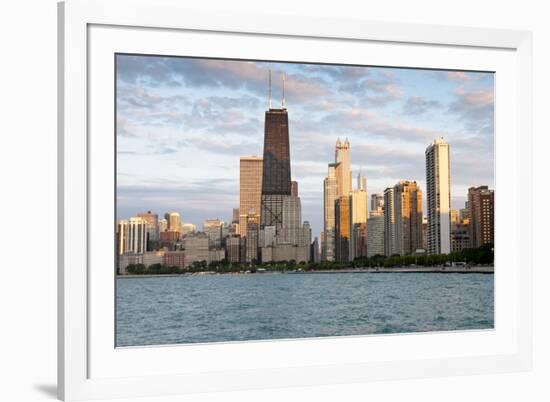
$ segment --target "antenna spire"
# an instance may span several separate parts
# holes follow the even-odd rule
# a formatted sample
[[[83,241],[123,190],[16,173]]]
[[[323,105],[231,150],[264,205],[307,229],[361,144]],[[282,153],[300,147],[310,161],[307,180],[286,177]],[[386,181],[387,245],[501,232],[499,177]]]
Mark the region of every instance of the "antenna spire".
[[[272,107],[272,92],[271,75],[271,69],[269,69],[269,79],[268,77],[269,85],[269,109],[273,108]]]
[[[285,75],[283,71],[282,80],[282,109],[284,109],[286,108],[285,91]]]

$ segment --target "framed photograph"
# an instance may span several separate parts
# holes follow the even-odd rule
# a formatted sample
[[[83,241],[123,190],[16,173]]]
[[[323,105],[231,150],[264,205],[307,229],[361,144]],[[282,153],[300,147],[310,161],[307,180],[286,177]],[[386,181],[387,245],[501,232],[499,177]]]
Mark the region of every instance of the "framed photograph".
[[[186,9],[177,1],[107,1],[71,0],[59,4],[59,395],[64,400],[149,396],[527,370],[531,368],[531,34],[527,32],[360,21],[321,20],[304,17],[209,13]]]

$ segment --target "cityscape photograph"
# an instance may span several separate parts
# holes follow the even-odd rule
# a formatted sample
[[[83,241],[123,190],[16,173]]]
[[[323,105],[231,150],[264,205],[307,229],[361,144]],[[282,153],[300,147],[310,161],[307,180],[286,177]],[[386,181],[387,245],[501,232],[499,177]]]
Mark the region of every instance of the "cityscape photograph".
[[[446,331],[491,330],[494,326],[494,76],[491,72],[424,69],[116,54],[116,219],[115,225],[116,347],[171,344],[245,341]]]

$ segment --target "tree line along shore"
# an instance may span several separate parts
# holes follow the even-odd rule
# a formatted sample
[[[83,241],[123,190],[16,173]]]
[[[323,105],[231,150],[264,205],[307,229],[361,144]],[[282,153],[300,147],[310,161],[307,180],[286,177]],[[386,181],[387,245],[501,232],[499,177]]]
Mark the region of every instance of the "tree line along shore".
[[[147,266],[143,264],[132,264],[127,267],[128,275],[171,275],[206,272],[213,273],[245,273],[268,272],[319,272],[323,271],[332,272],[356,271],[360,270],[390,272],[409,272],[413,270],[420,272],[479,272],[484,272],[489,270],[471,269],[475,267],[491,267],[494,262],[494,248],[492,244],[487,244],[477,248],[466,249],[448,254],[434,255],[414,255],[402,256],[398,255],[386,256],[378,255],[370,257],[360,257],[348,262],[334,262],[330,261],[316,262],[304,262],[286,261],[263,263],[232,263],[225,260],[208,263],[204,261],[196,262],[184,269],[174,266],[164,266],[160,264],[155,264]],[[426,270],[427,266],[433,270]],[[416,267],[419,269],[410,269]]]

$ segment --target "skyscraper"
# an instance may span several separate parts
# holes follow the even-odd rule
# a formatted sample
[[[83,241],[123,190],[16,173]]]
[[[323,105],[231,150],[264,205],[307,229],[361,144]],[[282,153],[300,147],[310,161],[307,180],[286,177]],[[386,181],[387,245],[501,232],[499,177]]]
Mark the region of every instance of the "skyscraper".
[[[261,227],[268,226],[275,226],[279,232],[283,222],[282,212],[283,198],[291,194],[291,176],[288,114],[286,108],[278,109],[270,108],[265,114],[264,139],[263,169],[261,199]]]
[[[319,241],[318,237],[315,237],[311,245],[311,250],[310,261],[316,263],[320,262],[321,258],[319,250]]]
[[[338,137],[336,144],[335,151],[335,161],[338,165],[336,174],[337,178],[337,188],[338,196],[348,196],[352,189],[352,177],[350,167],[350,144],[347,137],[343,143]]]
[[[159,240],[160,238],[160,233],[167,231],[168,229],[169,223],[168,225],[168,220],[163,218],[164,219],[159,220],[158,224],[159,230]]]
[[[459,222],[459,211],[456,209],[451,208],[450,211],[450,220],[451,224]]]
[[[343,262],[349,261],[350,255],[349,251],[350,239],[350,219],[349,196],[340,196],[335,203],[335,212],[336,252],[336,261]]]
[[[279,236],[281,243],[290,244],[298,244],[298,239],[301,233],[297,233],[302,230],[301,203],[300,198],[296,196],[286,196],[283,200],[283,222]]]
[[[259,219],[261,208],[262,176],[263,172],[263,158],[255,156],[240,157],[240,194],[239,217],[239,232],[242,236],[246,236],[246,228],[248,216],[257,216]]]
[[[182,236],[191,233],[196,232],[196,227],[194,224],[190,223],[182,223],[180,226],[180,232]]]
[[[431,255],[436,254],[447,254],[451,252],[450,235],[451,230],[450,219],[451,200],[450,195],[450,153],[449,144],[442,139],[435,139],[432,144],[428,146],[425,152],[426,162],[426,176],[428,217],[427,248],[427,253]]]
[[[258,257],[259,239],[259,216],[248,215],[247,223],[246,242],[246,262],[256,263],[259,259]]]
[[[394,252],[403,255],[409,255],[414,253],[423,247],[422,234],[422,194],[420,189],[416,182],[402,180],[394,186],[394,209],[396,248]]]
[[[328,174],[324,181],[324,234],[322,240],[322,257],[324,261],[334,261],[335,257],[335,202],[337,198],[337,186],[336,171],[337,163],[332,163],[328,165]]]
[[[309,260],[309,241],[304,245],[305,234],[308,228],[301,224],[301,204],[298,195],[298,182],[291,182],[291,172],[288,115],[285,105],[284,90],[284,74],[283,78],[283,96],[281,109],[273,108],[271,102],[271,74],[270,76],[270,89],[269,108],[265,114],[263,161],[261,190],[260,215],[258,234],[254,245],[247,238],[247,255],[253,254],[251,247],[261,248],[257,256],[262,262],[277,261],[293,261],[300,262]],[[247,236],[251,235],[251,231],[247,229]],[[252,224],[249,218],[248,225]]]
[[[137,217],[142,218],[147,224],[148,246],[148,250],[151,250],[151,243],[159,240],[158,214],[155,214],[150,211],[146,211],[148,212],[138,213]]]
[[[175,212],[171,212],[169,215],[169,230],[173,232],[180,232],[181,230],[181,222],[179,213]]]
[[[360,190],[367,191],[367,180],[360,171],[357,176],[357,189]]]
[[[224,224],[224,222],[218,219],[208,219],[203,221],[203,232],[206,233],[209,239],[211,247],[217,248],[221,247],[222,237],[222,231]]]
[[[384,203],[384,194],[378,193],[376,193],[371,195],[371,203],[370,210],[373,211],[383,211]]]
[[[352,260],[357,257],[366,256],[367,240],[367,235],[368,201],[366,187],[366,180],[362,180],[362,177],[359,173],[357,178],[358,184],[358,189],[354,190],[349,194],[350,226],[350,245],[349,258]]]
[[[479,247],[485,244],[494,244],[494,190],[489,189],[488,186],[480,186],[478,187],[472,187],[468,189],[469,229],[470,233],[469,238],[472,247]]]
[[[368,234],[367,243],[367,256],[370,257],[377,255],[385,255],[384,244],[384,213],[382,209],[377,210],[371,210],[368,220],[367,227]]]
[[[385,238],[384,199],[384,194],[376,193],[371,195],[371,203],[369,217],[367,223],[367,230],[368,234],[367,243],[367,256],[370,257],[377,255],[385,255],[384,242]]]
[[[394,189],[393,187],[387,187],[384,192],[384,248],[386,256],[390,256],[397,253],[395,219]]]
[[[238,223],[239,221],[239,217],[240,213],[239,212],[239,208],[233,208],[232,213],[232,222],[230,223]]]

